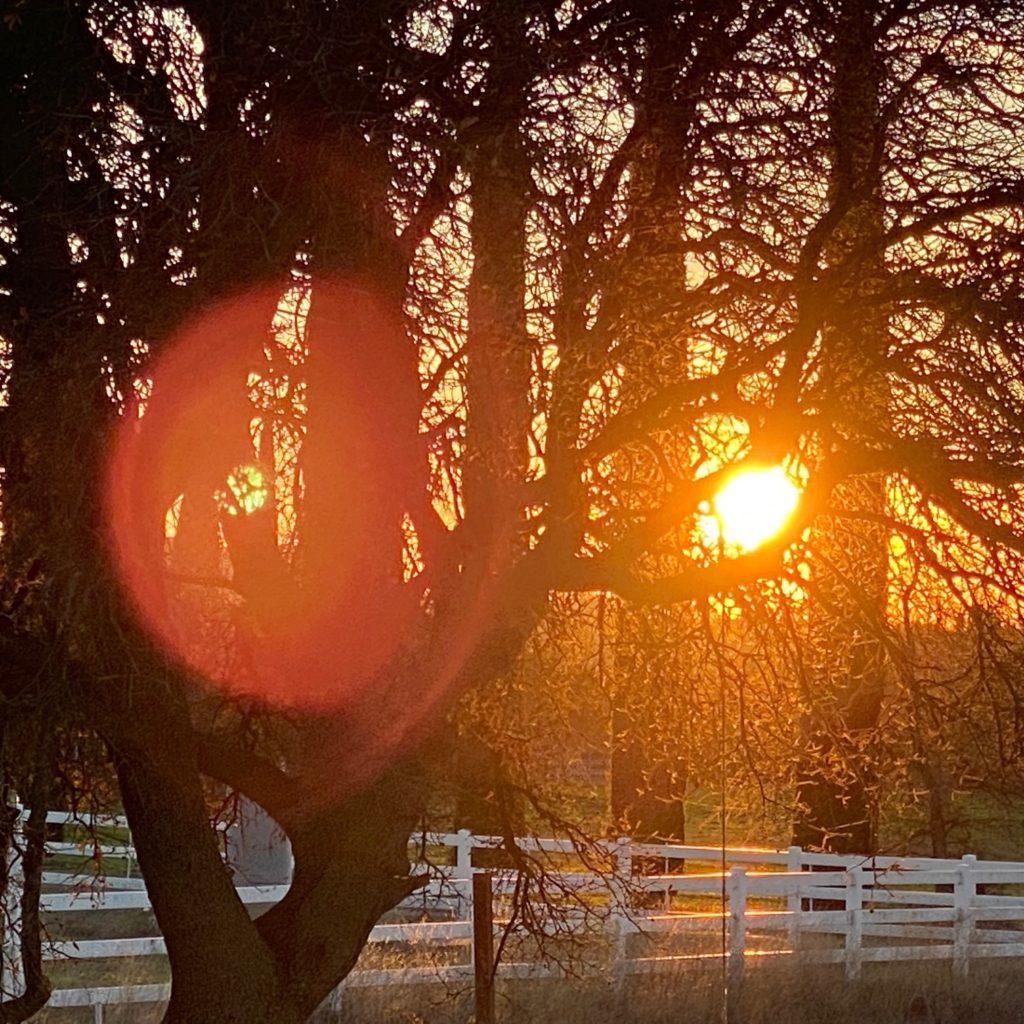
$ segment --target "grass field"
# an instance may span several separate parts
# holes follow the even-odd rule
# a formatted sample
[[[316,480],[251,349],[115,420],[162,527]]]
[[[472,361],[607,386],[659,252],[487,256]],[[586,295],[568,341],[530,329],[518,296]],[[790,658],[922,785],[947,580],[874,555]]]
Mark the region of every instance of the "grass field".
[[[1024,1018],[1024,998],[1020,983],[1020,968],[1005,964],[982,964],[969,979],[954,984],[949,965],[900,965],[866,970],[861,983],[845,983],[841,968],[788,965],[764,965],[749,971],[742,998],[733,1003],[733,1024],[904,1024],[913,1005],[926,1007],[926,1014],[909,1017],[913,1024],[1019,1024]],[[666,975],[627,978],[620,987],[597,981],[559,981],[498,983],[497,1013],[500,1024],[722,1024],[722,994],[720,969],[709,966]],[[321,1014],[319,1024],[446,1024],[467,1024],[472,1018],[472,991],[436,985],[405,989],[351,990],[345,993],[342,1014]]]
[[[732,1024],[1022,1024],[1024,1007],[1020,967],[1006,963],[977,964],[968,980],[954,981],[948,964],[869,966],[862,981],[852,985],[844,981],[841,968],[767,964],[750,970],[740,1000],[733,1000]],[[722,1024],[722,979],[717,966],[689,968],[672,974],[627,978],[620,986],[598,980],[578,980],[498,982],[496,1005],[498,1024]],[[470,1024],[473,1018],[473,995],[469,985],[448,986],[441,984],[347,990],[340,1013],[320,1012],[315,1024]],[[106,1008],[104,1024],[157,1024],[162,1007],[139,1005]],[[92,1010],[86,1009],[45,1011],[34,1019],[39,1024],[92,1024]]]

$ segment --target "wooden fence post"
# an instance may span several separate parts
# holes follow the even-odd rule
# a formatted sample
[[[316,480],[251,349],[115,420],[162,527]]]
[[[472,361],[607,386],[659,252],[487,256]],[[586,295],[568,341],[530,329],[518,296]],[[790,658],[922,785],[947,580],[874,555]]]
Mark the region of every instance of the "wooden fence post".
[[[845,896],[846,918],[845,957],[845,973],[847,980],[851,981],[860,978],[862,960],[863,870],[855,867],[847,870],[845,874],[846,882]]]
[[[745,867],[735,866],[730,869],[727,886],[729,922],[728,980],[726,994],[726,1019],[731,1023],[738,1020],[739,999],[743,981],[745,964],[746,910],[748,890],[748,883]]]
[[[473,953],[475,1008],[475,1024],[494,1024],[495,1018],[493,915],[493,901],[492,878],[491,873],[480,871],[472,876],[473,914]]]
[[[968,975],[970,947],[974,929],[974,915],[972,907],[976,891],[976,885],[973,875],[977,859],[975,855],[966,854],[956,869],[953,896],[954,916],[953,969],[956,977],[963,978]]]

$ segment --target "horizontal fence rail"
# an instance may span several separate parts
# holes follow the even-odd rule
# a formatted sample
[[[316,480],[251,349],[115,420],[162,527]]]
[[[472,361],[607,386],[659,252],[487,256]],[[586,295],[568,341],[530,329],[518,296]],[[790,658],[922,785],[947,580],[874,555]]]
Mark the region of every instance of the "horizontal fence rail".
[[[857,978],[866,962],[945,959],[959,977],[967,974],[972,960],[1024,956],[1024,863],[889,856],[865,858],[785,850],[632,843],[628,838],[596,844],[583,853],[569,840],[528,837],[516,840],[521,851],[542,866],[550,901],[550,935],[601,938],[609,952],[601,967],[614,977],[662,971],[697,961],[725,957],[731,987],[740,987],[747,964],[764,957],[798,957],[808,962],[843,964],[848,978]],[[330,998],[338,1006],[346,987],[439,981],[473,983],[473,875],[485,870],[490,874],[498,928],[509,927],[507,903],[522,881],[514,869],[474,867],[474,851],[499,849],[502,840],[461,833],[422,833],[410,838],[410,855],[414,869],[427,874],[427,882],[402,905],[448,919],[378,924],[370,934],[369,944],[410,944],[419,948],[466,948],[469,962],[395,969],[356,969]],[[110,878],[56,870],[44,874],[43,911],[56,915],[151,909],[149,897],[138,874],[127,824],[122,818],[84,819],[52,811],[47,820],[55,825],[96,826],[125,833],[110,844],[56,840],[48,847],[56,855],[78,854],[94,868],[110,857],[127,860],[128,870]],[[52,942],[44,954],[51,961],[165,956],[166,949],[159,935],[126,938]],[[55,989],[49,1006],[94,1008],[94,1021],[102,1023],[104,1005],[167,1000],[168,984]],[[703,948],[637,956],[631,935],[703,939]],[[565,969],[555,962],[501,962],[499,977],[556,977]],[[245,904],[270,905],[283,898],[289,885],[242,886],[235,891]],[[14,934],[5,935],[6,985],[17,985]]]

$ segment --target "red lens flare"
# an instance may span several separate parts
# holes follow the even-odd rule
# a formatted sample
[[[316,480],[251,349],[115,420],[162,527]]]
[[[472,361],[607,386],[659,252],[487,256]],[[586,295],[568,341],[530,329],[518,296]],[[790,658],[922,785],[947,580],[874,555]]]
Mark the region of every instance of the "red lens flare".
[[[147,631],[171,656],[225,691],[289,707],[337,708],[365,703],[420,612],[416,588],[402,584],[402,521],[417,477],[419,393],[415,347],[407,337],[398,311],[357,283],[317,281],[306,289],[289,328],[274,320],[289,286],[263,288],[222,302],[194,319],[165,344],[149,368],[153,392],[143,408],[127,412],[116,427],[106,484],[106,522],[119,577]]]

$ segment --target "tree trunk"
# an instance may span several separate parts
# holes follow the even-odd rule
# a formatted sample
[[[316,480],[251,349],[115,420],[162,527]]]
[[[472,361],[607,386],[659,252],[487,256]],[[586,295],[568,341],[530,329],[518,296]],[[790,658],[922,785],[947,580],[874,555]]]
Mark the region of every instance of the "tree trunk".
[[[275,961],[235,893],[231,877],[222,862],[200,786],[197,762],[179,728],[175,740],[163,749],[140,748],[116,751],[115,760],[123,802],[158,924],[165,939],[173,973],[171,1000],[164,1020],[169,1024],[232,1024],[244,1022],[297,1021],[304,1019],[281,1006]]]
[[[812,666],[803,751],[797,767],[797,806],[793,837],[800,846],[867,854],[874,849],[876,782],[872,745],[889,672],[881,632],[884,627],[887,569],[887,532],[875,519],[886,510],[885,480],[876,476],[861,476],[838,486],[831,496],[831,515],[822,519],[815,537],[814,585],[810,647]],[[877,296],[884,271],[880,242],[883,227],[880,198],[879,146],[883,131],[879,97],[880,58],[876,51],[873,5],[843,0],[837,5],[829,115],[834,153],[828,219],[835,221],[822,254],[835,283],[830,314],[822,329],[822,396],[846,440],[868,446],[888,421],[888,387],[883,367],[887,341],[886,314]]]
[[[618,705],[612,712],[612,734],[610,799],[612,818],[616,828],[623,829],[636,840],[642,842],[684,842],[686,821],[684,800],[687,766],[685,757],[668,757],[663,750],[659,757],[649,750],[650,734],[644,723]]]

